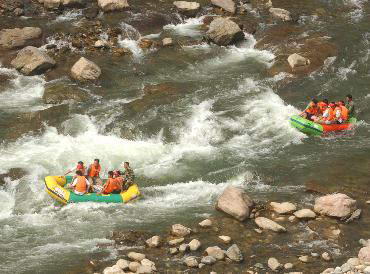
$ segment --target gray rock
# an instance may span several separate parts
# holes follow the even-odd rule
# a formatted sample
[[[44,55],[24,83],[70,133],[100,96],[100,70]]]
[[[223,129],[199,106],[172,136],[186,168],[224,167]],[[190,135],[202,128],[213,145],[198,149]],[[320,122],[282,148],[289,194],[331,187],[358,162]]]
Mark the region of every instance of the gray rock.
[[[175,1],[173,3],[179,12],[184,15],[192,17],[196,15],[200,8],[200,4],[196,2],[180,1]]]
[[[265,229],[271,230],[275,232],[286,232],[286,230],[284,227],[269,219],[264,217],[257,217],[255,220],[255,222],[260,228]]]
[[[141,265],[147,267],[145,268],[149,268],[152,272],[157,270],[155,266],[155,263],[150,260],[145,258],[145,260],[144,258],[141,262]]]
[[[189,249],[190,249],[188,244],[181,244],[179,247],[179,251],[183,253],[187,252]]]
[[[194,268],[198,267],[199,264],[196,257],[194,256],[188,256],[190,257],[186,257],[184,261],[185,264],[189,267]]]
[[[168,242],[170,246],[174,246],[182,243],[183,241],[184,243],[184,238],[180,237],[182,238],[179,238],[171,240]]]
[[[293,268],[293,264],[291,263],[286,263],[285,265],[284,263],[284,267],[287,271],[288,270]]]
[[[236,6],[234,1],[232,0],[211,0],[211,2],[212,4],[225,10],[226,11],[231,13],[234,14],[236,10]]]
[[[351,258],[347,260],[347,264],[351,266],[352,267],[353,267],[357,266],[361,264],[360,260],[357,258]]]
[[[201,245],[200,241],[196,239],[193,239],[188,245],[191,251],[195,251],[199,249]]]
[[[310,60],[296,53],[293,54],[291,54],[287,59],[288,62],[291,68],[293,69],[297,67],[305,66],[310,64]]]
[[[216,205],[216,209],[220,210],[228,214],[241,221],[242,221],[249,217],[254,204],[253,200],[251,200],[247,194],[242,189],[231,186],[228,186],[224,191],[218,199]],[[213,36],[212,28],[210,28],[210,35],[217,40],[220,41],[223,39],[223,37]],[[214,20],[211,24],[218,20],[223,21],[219,23],[221,25],[229,19],[218,18]],[[236,23],[230,21],[234,24]],[[219,37],[221,40],[218,40]],[[228,23],[224,23],[227,25]]]
[[[180,224],[174,224],[173,226],[172,224],[171,234],[175,236],[183,237],[189,235],[191,233],[191,229],[184,226]]]
[[[201,259],[201,263],[208,265],[212,265],[213,264],[217,261],[214,257],[210,256],[206,256]]]
[[[229,244],[231,241],[231,237],[222,235],[217,238],[221,239],[224,243]]]
[[[116,265],[113,265],[115,266],[105,268],[103,272],[103,274],[124,274],[124,271]]]
[[[225,256],[225,252],[220,248],[217,246],[212,246],[214,247],[209,247],[204,251],[206,252],[208,256],[212,256],[213,257],[217,260],[223,260]]]
[[[55,60],[53,59],[44,52],[41,51],[37,48],[32,46],[28,46],[19,51],[15,59],[11,60],[11,65],[22,73],[26,75],[33,75],[40,74],[55,66],[56,64]]]
[[[234,22],[227,18],[219,17],[212,21],[206,34],[206,39],[218,45],[222,46],[226,46],[237,42],[244,39],[244,34],[238,25]],[[230,186],[224,190],[224,192],[220,198],[226,199],[227,197],[227,202],[237,206],[238,203],[242,203],[236,208],[241,211],[237,216],[243,220],[249,216],[252,205],[253,207],[253,202],[247,195],[243,190]],[[235,202],[229,199],[233,197],[237,199]],[[247,207],[247,210],[242,208]],[[240,205],[245,204],[242,206]],[[244,215],[249,214],[246,216]]]
[[[361,209],[359,209],[355,210],[348,218],[342,218],[342,220],[346,222],[347,223],[348,223],[356,219],[359,219],[362,211]]]
[[[82,81],[91,81],[96,80],[100,77],[101,73],[101,69],[93,62],[83,57],[81,57],[73,66],[71,69],[71,75],[75,80]]]
[[[170,248],[169,251],[170,254],[173,255],[177,254],[179,252],[178,248],[174,247],[176,248]]]
[[[347,263],[346,263],[341,266],[341,270],[345,273],[351,271],[351,266]]]
[[[234,244],[230,247],[229,247],[225,253],[227,257],[231,259],[232,261],[239,262],[243,261],[243,256],[239,248],[236,244]]]
[[[362,262],[369,262],[370,264],[370,246],[366,246],[362,248],[361,248],[358,254],[358,259]]]
[[[272,257],[273,258],[269,258],[268,261],[268,265],[271,270],[276,271],[277,271],[282,268],[282,266],[277,259]]]

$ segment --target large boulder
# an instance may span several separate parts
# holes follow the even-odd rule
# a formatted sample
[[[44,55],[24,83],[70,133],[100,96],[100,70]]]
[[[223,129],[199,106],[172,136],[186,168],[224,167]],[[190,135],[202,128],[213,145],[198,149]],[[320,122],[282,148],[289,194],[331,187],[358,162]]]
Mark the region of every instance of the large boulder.
[[[271,230],[275,232],[286,232],[286,229],[282,226],[275,222],[267,218],[263,217],[258,217],[255,220],[255,224],[256,222],[257,226],[263,229]]]
[[[320,197],[315,200],[314,211],[320,214],[332,217],[343,218],[347,218],[357,209],[356,200],[352,199],[346,195],[341,193],[334,193],[336,194],[331,194]]]
[[[269,11],[274,18],[279,19],[283,21],[290,21],[292,20],[290,12],[284,9],[278,8],[270,8]]]
[[[248,218],[254,205],[253,200],[246,194],[244,190],[232,186],[228,186],[221,195],[218,199],[216,205],[216,209],[224,212],[228,214],[241,221],[243,221]]]
[[[200,4],[196,2],[180,1],[175,1],[173,3],[178,11],[182,14],[192,17],[196,15],[200,8]]]
[[[366,247],[361,248],[358,254],[358,259],[363,262],[367,262],[370,263],[370,246],[366,246]]]
[[[211,0],[211,3],[216,6],[221,8],[226,11],[231,13],[234,14],[236,10],[236,6],[234,1],[232,0]]]
[[[82,81],[91,81],[96,80],[100,77],[101,73],[101,69],[93,62],[83,57],[81,57],[73,66],[71,69],[71,75],[75,80]]]
[[[40,45],[40,39],[42,35],[42,31],[40,28],[36,27],[26,27],[24,28],[4,29],[0,31],[0,47],[2,47],[8,49],[12,49],[19,48],[30,45]]]
[[[26,75],[33,75],[40,74],[55,66],[56,64],[55,60],[53,59],[44,52],[33,46],[28,46],[19,51],[15,59],[11,60],[11,65],[22,73]]]
[[[58,104],[63,102],[64,101],[70,100],[78,102],[83,102],[88,100],[89,98],[88,94],[84,91],[78,88],[77,86],[59,82],[54,82],[56,83],[51,83],[46,86],[44,92],[42,99],[43,98],[44,103],[49,104]]]
[[[105,12],[122,10],[128,8],[129,6],[128,1],[126,0],[98,0],[98,6]]]
[[[293,204],[289,202],[277,203],[279,202],[271,202],[270,205],[272,208],[272,210],[279,214],[288,214],[293,212],[296,211],[296,206]]]
[[[306,58],[296,53],[292,54],[287,58],[287,60],[291,68],[293,69],[297,67],[309,65],[310,63],[309,59]]]
[[[222,46],[226,46],[230,44],[234,43],[240,40],[244,39],[244,34],[238,25],[238,24],[227,18],[219,17],[212,21],[206,34],[206,39],[207,39],[213,42],[218,45]]]

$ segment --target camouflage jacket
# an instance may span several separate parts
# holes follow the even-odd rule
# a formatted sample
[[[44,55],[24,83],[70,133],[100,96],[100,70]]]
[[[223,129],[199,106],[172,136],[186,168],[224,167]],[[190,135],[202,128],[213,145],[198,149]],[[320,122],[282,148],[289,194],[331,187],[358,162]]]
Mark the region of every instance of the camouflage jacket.
[[[129,186],[135,183],[134,182],[135,177],[134,172],[131,168],[127,168],[124,173],[123,176],[127,186]]]

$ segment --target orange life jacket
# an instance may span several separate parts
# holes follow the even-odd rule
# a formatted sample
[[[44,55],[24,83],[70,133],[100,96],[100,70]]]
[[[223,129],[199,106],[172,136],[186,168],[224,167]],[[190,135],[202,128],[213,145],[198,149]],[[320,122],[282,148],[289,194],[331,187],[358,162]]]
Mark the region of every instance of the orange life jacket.
[[[341,112],[341,117],[343,121],[349,120],[348,119],[348,109],[344,106],[340,106]]]
[[[83,176],[77,176],[77,184],[76,184],[74,189],[79,192],[84,193],[87,191],[87,187],[86,178]]]
[[[310,103],[308,107],[306,108],[305,112],[306,112],[312,115],[317,115],[319,111],[319,110],[318,106],[314,106],[313,103]]]
[[[86,169],[84,165],[82,165],[78,164],[76,168],[76,170],[80,170],[81,171],[83,175],[85,175]]]
[[[101,170],[101,166],[99,164],[97,168],[94,164],[91,164],[89,170],[90,168],[90,171],[88,175],[90,177],[99,177],[99,174]]]
[[[116,190],[121,190],[121,187],[118,181],[116,179],[118,178],[109,178],[105,185],[104,184],[103,194],[109,194]]]
[[[324,120],[329,121],[330,121],[334,120],[335,116],[335,112],[330,106],[328,109],[329,114],[328,117],[324,117]]]
[[[117,184],[118,184],[121,189],[124,181],[123,177],[119,176],[120,177],[116,177],[115,180]]]
[[[328,106],[329,105],[322,101],[317,104],[319,109],[319,111],[322,115],[327,108]]]

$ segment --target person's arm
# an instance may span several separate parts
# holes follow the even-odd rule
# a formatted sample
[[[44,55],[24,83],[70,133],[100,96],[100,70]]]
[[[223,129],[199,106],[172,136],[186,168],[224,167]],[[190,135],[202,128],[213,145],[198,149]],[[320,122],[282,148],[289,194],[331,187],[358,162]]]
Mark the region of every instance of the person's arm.
[[[68,175],[70,173],[76,170],[78,168],[72,168],[74,169],[70,169],[69,171],[66,171],[68,172],[64,174],[64,176]]]
[[[341,117],[341,114],[340,110],[337,110],[335,114],[335,115],[337,119]]]
[[[77,178],[76,178],[69,184],[69,188],[74,188],[76,186],[77,182]]]

